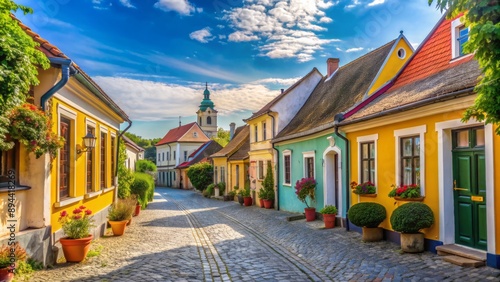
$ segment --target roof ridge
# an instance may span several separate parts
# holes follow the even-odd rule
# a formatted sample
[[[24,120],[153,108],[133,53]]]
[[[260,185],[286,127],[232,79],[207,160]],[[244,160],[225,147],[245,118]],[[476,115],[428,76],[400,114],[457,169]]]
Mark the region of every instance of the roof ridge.
[[[398,38],[396,38],[377,48],[359,57],[340,67],[339,68],[338,70],[342,69],[350,65],[355,63],[360,60],[363,59],[369,55],[370,55],[374,53],[379,51],[387,46],[387,45],[394,44],[397,39]]]

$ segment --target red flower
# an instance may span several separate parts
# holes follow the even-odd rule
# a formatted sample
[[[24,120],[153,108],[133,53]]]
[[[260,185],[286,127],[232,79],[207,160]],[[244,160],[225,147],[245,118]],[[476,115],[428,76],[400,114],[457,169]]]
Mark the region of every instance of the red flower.
[[[73,214],[78,214],[82,212],[82,210],[77,208],[77,210],[76,208],[73,212]]]
[[[82,216],[80,215],[75,215],[73,218],[73,219],[78,220],[82,218]]]
[[[67,212],[65,210],[60,213],[60,217],[64,217],[67,216]]]
[[[82,205],[79,207],[79,209],[84,210],[86,209],[86,207]]]
[[[86,210],[85,213],[87,215],[91,215],[92,213],[92,211],[90,210]]]

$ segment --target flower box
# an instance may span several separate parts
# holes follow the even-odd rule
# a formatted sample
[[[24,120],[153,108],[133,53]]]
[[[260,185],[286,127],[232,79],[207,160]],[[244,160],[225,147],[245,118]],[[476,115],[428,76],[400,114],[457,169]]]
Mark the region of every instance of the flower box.
[[[403,198],[396,196],[395,195],[394,199],[400,201],[406,201],[417,202],[421,202],[423,201],[425,197],[409,198]]]
[[[377,197],[377,194],[358,194],[359,196],[364,197],[368,197],[373,198]]]

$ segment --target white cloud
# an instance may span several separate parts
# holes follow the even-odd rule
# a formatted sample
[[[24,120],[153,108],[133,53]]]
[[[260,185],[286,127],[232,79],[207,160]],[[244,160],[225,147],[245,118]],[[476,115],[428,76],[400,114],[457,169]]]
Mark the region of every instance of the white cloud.
[[[205,28],[190,33],[189,37],[194,40],[196,40],[202,43],[207,43],[215,38],[216,37],[211,34],[211,30],[209,27],[205,27]]]
[[[337,51],[342,52],[343,50],[341,48],[337,47],[336,48]]]
[[[316,51],[323,49],[323,46],[331,42],[338,41],[337,39],[324,39],[320,38],[317,32],[323,32],[327,30],[322,24],[331,23],[332,19],[326,16],[325,10],[337,4],[339,2],[319,0],[245,0],[243,7],[233,8],[225,12],[222,19],[229,22],[229,26],[235,30],[228,36],[228,40],[234,42],[258,41],[259,56],[266,56],[272,58],[296,58],[300,62],[312,60]]]
[[[384,0],[374,0],[374,1],[368,4],[367,6],[370,6],[368,7],[379,5],[384,3],[386,1]]]
[[[217,36],[219,37],[217,38],[222,39],[226,39],[227,37],[227,36],[222,34]]]
[[[131,4],[130,0],[119,0],[120,3],[124,6],[128,8],[137,8],[132,4]]]
[[[217,27],[221,29],[222,29],[226,26],[219,24],[218,24]]]
[[[349,53],[352,52],[356,52],[364,50],[364,48],[362,47],[359,47],[355,48],[350,48],[345,51],[345,52]]]
[[[203,8],[199,7],[197,9],[196,7],[196,11],[199,13],[202,13],[203,12]]]
[[[173,11],[177,12],[182,15],[190,15],[195,12],[195,7],[187,0],[160,0],[154,4],[154,7],[164,11]]]
[[[161,83],[120,77],[107,77],[99,76],[94,79],[101,87],[129,116],[132,120],[147,121],[163,120],[172,117],[194,115],[203,97],[204,84],[192,83],[186,85]],[[212,100],[220,114],[224,116],[243,111],[257,111],[281,92],[270,89],[261,83],[277,82],[289,84],[285,86],[288,87],[298,79],[267,79],[245,84],[215,84],[209,85]],[[165,105],[160,107],[157,105]]]
[[[360,4],[359,0],[355,0],[350,4],[345,6],[346,9],[351,9],[360,5],[361,3]],[[374,0],[376,1],[378,0]]]

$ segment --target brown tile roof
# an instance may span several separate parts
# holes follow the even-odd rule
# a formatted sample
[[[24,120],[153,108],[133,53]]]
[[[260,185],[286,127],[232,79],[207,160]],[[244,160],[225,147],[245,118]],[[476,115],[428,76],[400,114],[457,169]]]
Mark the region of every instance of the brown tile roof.
[[[222,149],[211,156],[212,158],[217,157],[231,157],[240,148],[246,143],[249,143],[249,137],[250,133],[248,124],[243,126],[239,127],[236,131],[235,135],[231,141]],[[239,152],[242,153],[244,152]]]
[[[343,66],[338,69],[331,79],[324,77],[317,85],[304,105],[288,125],[276,136],[275,141],[285,140],[314,133],[332,127],[335,115],[347,110],[355,104],[361,101],[384,62],[392,48],[396,40],[394,40]]]
[[[250,144],[250,136],[251,135],[247,134],[245,140],[244,140],[242,145],[228,158],[229,161],[240,160],[244,160],[249,158]]]
[[[13,15],[11,13],[11,17],[18,22],[19,26],[37,43],[41,46],[36,47],[45,54],[49,58],[61,58],[70,59],[60,49],[43,38],[38,34],[33,31]],[[107,104],[111,106],[120,116],[126,120],[129,120],[128,116],[100,87],[96,82],[91,79],[89,75],[84,72],[74,61],[72,64],[78,72],[80,74],[94,87],[100,92],[100,99]]]
[[[185,135],[193,126],[197,125],[196,122],[194,122],[174,128],[168,131],[167,134],[154,146],[157,146],[165,144],[179,141],[179,139]]]
[[[281,93],[272,100],[258,111],[254,113],[253,114],[250,118],[243,120],[246,122],[256,118],[270,111],[270,109],[272,106],[296,87],[301,84],[304,80],[310,76],[312,76],[315,72],[321,75],[321,74],[318,69],[314,67],[311,71],[287,89]]]
[[[125,142],[125,144],[126,144],[132,147],[138,151],[141,152],[145,150],[145,149],[141,147],[131,140],[131,139],[124,135],[122,135],[122,137]]]
[[[442,18],[424,41],[409,62],[396,79],[393,86],[389,88],[387,92],[381,95],[362,109],[340,123],[342,125],[358,122],[371,118],[417,107],[440,100],[451,99],[456,96],[473,94],[472,88],[476,85],[481,72],[477,62],[470,56],[450,63],[451,53],[451,42],[450,25],[451,21]]]
[[[201,146],[194,152],[190,155],[190,157],[194,158],[190,160],[182,163],[178,166],[175,168],[186,168],[194,164],[205,161],[214,153],[222,149],[222,146],[215,141],[214,140],[210,140]]]

